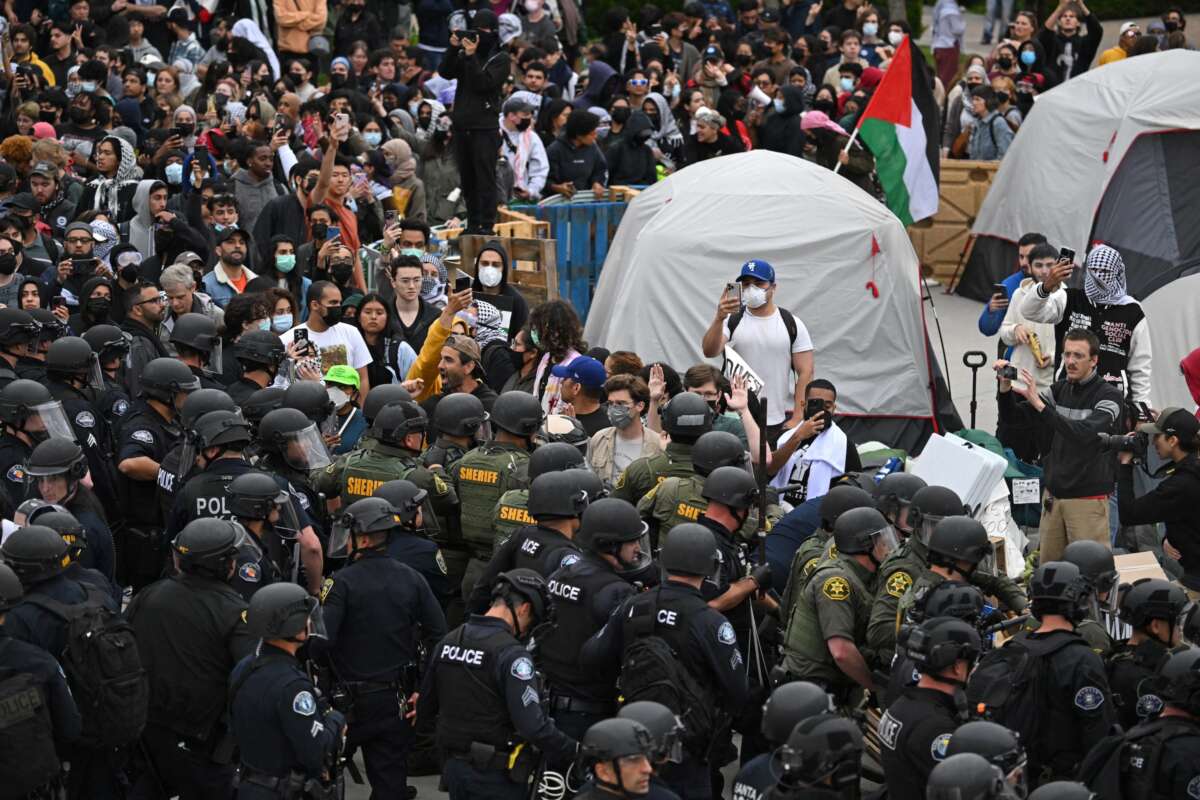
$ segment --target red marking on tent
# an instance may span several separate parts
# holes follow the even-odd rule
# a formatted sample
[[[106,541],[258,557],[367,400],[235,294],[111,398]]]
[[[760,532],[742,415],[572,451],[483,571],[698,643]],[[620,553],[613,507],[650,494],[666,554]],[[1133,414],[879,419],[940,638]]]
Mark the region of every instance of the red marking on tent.
[[[866,282],[865,288],[871,291],[874,298],[878,299],[880,295],[878,287],[875,281],[877,274],[877,267],[876,256],[882,252],[880,247],[874,234],[872,234],[870,256],[872,264],[872,274],[871,279]]]

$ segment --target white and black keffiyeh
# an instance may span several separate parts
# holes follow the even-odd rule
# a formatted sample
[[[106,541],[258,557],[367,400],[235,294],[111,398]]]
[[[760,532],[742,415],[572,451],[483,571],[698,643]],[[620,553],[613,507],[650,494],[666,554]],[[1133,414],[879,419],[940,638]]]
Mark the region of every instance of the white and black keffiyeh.
[[[1089,301],[1095,305],[1125,305],[1136,301],[1127,292],[1127,286],[1124,261],[1116,249],[1106,245],[1098,245],[1087,256],[1085,268],[1084,291]]]

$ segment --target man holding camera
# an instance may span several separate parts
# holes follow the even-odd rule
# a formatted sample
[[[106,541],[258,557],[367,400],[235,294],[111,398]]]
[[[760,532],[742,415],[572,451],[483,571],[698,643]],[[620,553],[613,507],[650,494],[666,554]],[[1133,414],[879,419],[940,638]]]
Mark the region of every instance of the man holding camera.
[[[1166,408],[1158,415],[1156,421],[1138,425],[1139,434],[1149,435],[1151,444],[1159,456],[1167,462],[1165,480],[1151,491],[1139,497],[1135,496],[1133,477],[1135,452],[1122,449],[1118,457],[1117,486],[1118,508],[1122,523],[1127,525],[1165,523],[1167,533],[1162,546],[1168,555],[1179,560],[1185,572],[1180,581],[1192,599],[1200,598],[1200,517],[1196,510],[1196,502],[1200,495],[1200,458],[1197,454],[1200,449],[1200,424],[1195,415],[1182,408]]]
[[[1018,375],[1005,359],[995,363],[999,384],[1000,415],[1021,416],[1050,442],[1041,449],[1048,454],[1045,459],[1043,511],[1039,531],[1041,564],[1059,560],[1068,542],[1093,539],[1110,547],[1108,495],[1113,491],[1116,464],[1099,435],[1119,432],[1124,402],[1120,390],[1104,380],[1097,370],[1100,344],[1095,334],[1085,329],[1073,329],[1066,334],[1061,351],[1065,377],[1055,382],[1045,394],[1039,392],[1035,377],[1023,368]],[[1014,390],[1025,400],[1020,403],[1013,398]]]

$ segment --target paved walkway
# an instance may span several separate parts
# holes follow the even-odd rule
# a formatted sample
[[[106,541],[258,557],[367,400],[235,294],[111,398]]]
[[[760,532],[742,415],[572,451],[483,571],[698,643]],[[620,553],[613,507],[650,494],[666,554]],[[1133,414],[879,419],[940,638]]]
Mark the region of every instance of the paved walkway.
[[[994,45],[981,45],[985,17],[981,14],[968,12],[964,14],[966,22],[966,32],[964,38],[965,53],[974,53],[989,54]],[[1115,45],[1118,39],[1120,26],[1127,20],[1121,19],[1103,20],[1104,35],[1097,53],[1097,58],[1102,51]],[[925,5],[923,15],[926,31],[919,43],[929,45],[931,40],[932,5]],[[1142,17],[1131,19],[1138,23],[1142,31],[1146,31],[1149,23],[1159,17]]]

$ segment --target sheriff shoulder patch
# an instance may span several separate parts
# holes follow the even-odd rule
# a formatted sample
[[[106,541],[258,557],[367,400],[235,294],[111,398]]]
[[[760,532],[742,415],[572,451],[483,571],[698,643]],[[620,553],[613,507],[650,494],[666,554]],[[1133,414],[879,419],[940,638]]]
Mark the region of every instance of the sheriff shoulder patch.
[[[850,596],[850,587],[848,582],[845,578],[838,576],[834,576],[825,580],[822,586],[821,591],[828,599],[836,601],[846,601]]]
[[[886,590],[889,595],[896,598],[901,598],[912,585],[913,581],[910,575],[903,571],[898,571],[889,577],[886,583]]]

